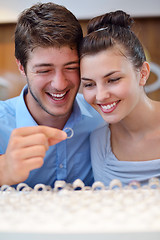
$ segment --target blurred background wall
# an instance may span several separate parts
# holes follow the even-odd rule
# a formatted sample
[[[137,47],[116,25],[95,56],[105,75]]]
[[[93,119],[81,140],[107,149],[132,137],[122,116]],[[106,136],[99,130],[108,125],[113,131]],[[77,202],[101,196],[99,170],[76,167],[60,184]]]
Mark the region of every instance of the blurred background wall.
[[[150,98],[157,100],[160,100],[160,0],[133,0],[135,1],[127,0],[58,0],[53,2],[63,5],[73,12],[75,16],[79,19],[83,29],[84,35],[86,34],[86,26],[89,19],[95,16],[100,15],[106,12],[118,10],[120,9],[125,11],[130,14],[134,18],[136,25],[134,30],[144,46],[148,61],[150,62],[151,69],[151,73],[146,87],[146,91]],[[26,83],[18,71],[14,56],[14,31],[18,15],[23,10],[38,2],[49,2],[42,0],[43,1],[29,0],[24,1],[20,0],[0,0],[0,99],[7,99],[18,95],[25,84]]]

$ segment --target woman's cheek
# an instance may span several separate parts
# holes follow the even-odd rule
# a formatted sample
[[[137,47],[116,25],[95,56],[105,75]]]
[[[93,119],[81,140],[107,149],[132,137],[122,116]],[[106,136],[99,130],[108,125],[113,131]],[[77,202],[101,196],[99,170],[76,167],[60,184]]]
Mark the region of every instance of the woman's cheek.
[[[94,101],[94,97],[92,93],[90,92],[92,91],[88,91],[84,89],[83,92],[84,97],[86,101],[90,104],[93,104]]]

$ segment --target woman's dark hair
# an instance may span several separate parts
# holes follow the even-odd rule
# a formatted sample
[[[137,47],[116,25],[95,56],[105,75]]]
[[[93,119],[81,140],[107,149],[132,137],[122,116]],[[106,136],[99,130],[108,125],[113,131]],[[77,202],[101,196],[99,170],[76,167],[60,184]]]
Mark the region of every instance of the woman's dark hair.
[[[18,20],[15,31],[15,56],[21,63],[25,70],[28,59],[30,51],[37,47],[55,47],[70,46],[68,47],[79,49],[79,44],[83,37],[82,29],[80,24],[76,18],[69,10],[62,6],[51,2],[43,4],[39,3],[34,5],[30,8],[23,11],[19,17]]]
[[[81,44],[80,49],[80,57],[83,58],[83,56],[88,55],[94,54],[106,49],[116,46],[120,45],[120,49],[121,53],[130,59],[136,69],[141,67],[143,63],[146,59],[143,48],[140,42],[134,33],[131,29],[131,27],[134,21],[128,14],[120,10],[108,13],[94,18],[89,21],[87,28],[87,34],[84,38]],[[126,52],[123,52],[123,48],[124,50]]]

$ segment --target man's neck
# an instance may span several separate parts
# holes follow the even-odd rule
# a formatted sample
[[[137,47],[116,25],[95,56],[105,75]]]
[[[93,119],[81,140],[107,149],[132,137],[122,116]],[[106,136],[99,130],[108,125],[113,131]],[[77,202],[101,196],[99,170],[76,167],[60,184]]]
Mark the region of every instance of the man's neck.
[[[54,115],[56,116],[50,114],[45,111],[39,106],[37,104],[36,111],[34,106],[33,108],[33,104],[28,104],[27,95],[25,97],[25,102],[29,112],[38,125],[43,125],[59,129],[63,129],[70,116],[72,112],[72,110],[68,113],[64,115],[58,116]]]
[[[43,115],[43,118],[35,119],[34,117],[35,121],[39,124],[37,125],[43,125],[59,129],[63,129],[66,123],[70,116],[69,114],[68,116],[58,117],[54,116],[44,117]]]

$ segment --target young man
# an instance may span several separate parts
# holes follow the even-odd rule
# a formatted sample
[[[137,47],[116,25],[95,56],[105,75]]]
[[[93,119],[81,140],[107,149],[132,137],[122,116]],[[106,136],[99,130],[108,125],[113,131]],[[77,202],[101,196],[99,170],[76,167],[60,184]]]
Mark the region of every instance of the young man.
[[[93,181],[92,170],[90,160],[89,134],[102,122],[102,118],[85,102],[81,94],[77,94],[80,85],[79,66],[79,55],[78,50],[79,44],[82,39],[82,30],[80,24],[73,14],[64,7],[51,3],[44,4],[37,4],[22,12],[18,20],[15,33],[15,56],[20,72],[26,77],[27,83],[20,96],[0,102],[0,185],[6,184],[10,185],[14,185],[21,182],[25,182],[32,187],[39,183],[54,186],[55,180],[64,180],[71,183],[79,177],[86,185],[91,185]],[[66,134],[62,130],[67,127],[72,128],[74,132],[74,136],[70,139],[66,139]]]

